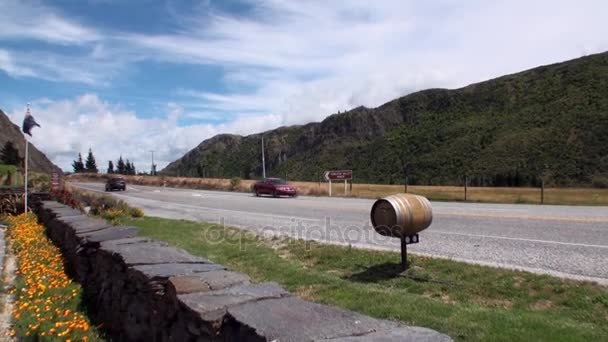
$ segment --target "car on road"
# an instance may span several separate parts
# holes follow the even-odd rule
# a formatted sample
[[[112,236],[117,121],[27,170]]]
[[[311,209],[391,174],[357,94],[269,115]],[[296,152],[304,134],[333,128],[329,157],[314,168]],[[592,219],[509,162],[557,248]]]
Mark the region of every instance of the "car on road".
[[[124,178],[122,177],[112,177],[107,179],[105,186],[105,191],[120,190],[125,191],[126,189],[126,183]]]
[[[258,197],[264,194],[268,195],[272,195],[274,197],[286,196],[295,197],[297,196],[297,189],[295,186],[291,185],[284,180],[279,178],[266,178],[256,182],[252,188],[253,193]]]

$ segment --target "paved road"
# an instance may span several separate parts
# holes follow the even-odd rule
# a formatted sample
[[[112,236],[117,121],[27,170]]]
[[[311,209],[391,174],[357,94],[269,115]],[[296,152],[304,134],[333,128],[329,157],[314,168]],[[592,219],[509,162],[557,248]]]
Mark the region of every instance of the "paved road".
[[[432,202],[434,217],[432,226],[421,233],[421,243],[408,246],[408,250],[418,254],[442,257],[480,264],[519,269],[577,279],[591,280],[608,285],[608,207],[543,206],[539,205]],[[147,215],[169,218],[180,218],[218,223],[244,228],[258,233],[271,235],[282,234],[300,238],[367,248],[399,250],[398,240],[383,237],[375,233],[370,224],[369,213],[373,200],[308,197],[286,198],[255,197],[250,194],[212,191],[205,191],[139,186],[128,186],[128,191],[112,193],[135,206],[143,208]],[[74,185],[89,190],[102,191],[103,184],[79,183]]]

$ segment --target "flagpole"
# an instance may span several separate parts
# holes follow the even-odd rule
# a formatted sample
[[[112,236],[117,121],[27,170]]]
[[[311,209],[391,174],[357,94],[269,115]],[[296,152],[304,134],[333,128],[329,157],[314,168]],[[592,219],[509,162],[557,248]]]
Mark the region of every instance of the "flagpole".
[[[24,133],[25,145],[25,182],[24,186],[25,194],[25,199],[24,212],[27,213],[28,211],[28,169],[29,149],[29,142],[27,138]]]
[[[24,121],[23,134],[25,142],[25,164],[24,170],[25,175],[24,186],[24,213],[28,213],[28,172],[29,150],[29,142],[27,138],[26,134],[29,134],[29,128],[26,129],[25,122],[30,114],[30,103],[27,103],[26,115],[26,119]]]

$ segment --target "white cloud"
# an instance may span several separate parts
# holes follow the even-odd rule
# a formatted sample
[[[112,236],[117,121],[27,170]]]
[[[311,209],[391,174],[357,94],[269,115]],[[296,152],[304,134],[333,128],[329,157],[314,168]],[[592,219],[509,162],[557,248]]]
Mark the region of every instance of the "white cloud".
[[[33,39],[48,42],[69,45],[86,43],[100,39],[100,35],[94,30],[86,27],[78,23],[63,17],[54,9],[34,1],[8,0],[4,0],[0,2],[0,21],[2,28],[0,31],[0,38],[17,39]]]
[[[17,78],[26,76],[33,77],[37,76],[35,72],[29,68],[16,65],[15,61],[13,57],[9,51],[4,50],[0,49],[0,69],[7,73],[9,75]]]
[[[373,107],[413,91],[431,87],[457,87],[543,64],[557,62],[608,49],[608,26],[604,24],[608,3],[603,1],[537,1],[532,3],[521,0],[502,2],[440,0],[432,2],[402,1],[363,1],[333,2],[321,1],[291,2],[267,0],[251,2],[255,9],[253,17],[234,16],[210,11],[187,15],[186,25],[180,33],[159,35],[127,35],[121,38],[157,59],[175,63],[209,64],[220,65],[227,69],[224,81],[230,86],[248,86],[248,92],[222,94],[200,93],[196,89],[183,92],[199,100],[210,109],[241,111],[248,109],[281,115],[283,124],[303,123],[309,120],[322,120],[327,114],[361,105]]]
[[[94,60],[86,57],[76,56],[62,56],[52,53],[42,51],[30,52],[0,49],[0,69],[4,71],[15,78],[32,77],[49,81],[59,82],[70,82],[91,85],[105,86],[109,84],[109,79],[118,73],[124,66],[121,62],[117,61],[101,60]]]
[[[461,1],[450,0],[418,1],[389,0],[381,1],[284,1],[276,0],[248,1],[253,9],[251,13],[235,15],[222,13],[207,2],[186,13],[179,13],[177,7],[167,6],[177,29],[160,34],[116,32],[93,28],[61,15],[59,11],[37,2],[0,1],[0,40],[34,39],[52,44],[78,47],[85,55],[66,55],[56,51],[19,51],[6,47],[0,50],[0,68],[13,77],[37,77],[59,82],[64,81],[109,86],[114,76],[129,77],[127,73],[118,72],[141,61],[158,61],[169,64],[212,65],[222,70],[226,92],[218,93],[200,89],[186,89],[184,84],[166,84],[167,92],[181,100],[166,106],[166,116],[150,120],[90,94],[62,101],[40,101],[34,106],[46,127],[37,133],[38,145],[55,156],[58,163],[65,169],[78,150],[84,153],[90,145],[99,156],[100,165],[120,154],[135,160],[137,167],[148,166],[148,150],[155,149],[161,164],[171,161],[213,134],[226,132],[249,133],[284,125],[320,121],[327,115],[362,105],[373,107],[410,92],[432,87],[456,87],[537,66],[608,50],[608,27],[605,23],[608,1],[594,0],[487,1],[483,0]],[[179,126],[179,118],[194,118],[226,123]],[[145,98],[136,101],[152,101]]]
[[[71,163],[81,152],[84,159],[89,148],[93,150],[99,169],[105,171],[108,160],[116,161],[120,155],[134,162],[138,170],[150,171],[150,150],[155,150],[155,161],[160,169],[180,157],[203,140],[220,133],[228,133],[246,134],[274,127],[280,123],[279,118],[271,115],[249,116],[237,116],[234,121],[226,124],[203,124],[184,126],[178,124],[179,118],[185,115],[183,108],[176,103],[167,103],[166,114],[158,118],[143,118],[121,106],[104,101],[94,94],[84,94],[73,99],[58,101],[39,99],[32,102],[31,109],[33,115],[42,127],[35,129],[30,140],[54,162],[64,170],[71,170]],[[23,119],[25,108],[19,108],[9,111],[9,117],[16,123]]]

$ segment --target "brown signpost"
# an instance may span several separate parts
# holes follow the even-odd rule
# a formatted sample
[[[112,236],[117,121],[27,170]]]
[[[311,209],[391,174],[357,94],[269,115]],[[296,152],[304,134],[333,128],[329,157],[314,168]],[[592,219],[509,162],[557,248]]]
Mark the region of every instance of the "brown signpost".
[[[324,177],[329,183],[329,196],[331,197],[332,193],[332,189],[331,185],[332,181],[343,180],[344,182],[344,194],[346,195],[348,190],[347,186],[348,182],[348,180],[352,180],[353,172],[352,170],[336,170],[332,171],[327,171],[324,173]]]
[[[51,190],[53,191],[57,191],[60,189],[61,185],[61,180],[59,174],[55,172],[53,172],[51,176]]]
[[[324,178],[329,181],[332,180],[350,180],[352,179],[353,171],[351,170],[339,170],[335,171],[326,171],[324,175]]]

